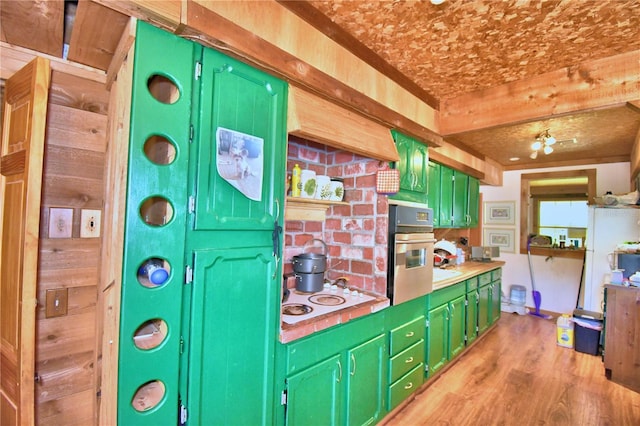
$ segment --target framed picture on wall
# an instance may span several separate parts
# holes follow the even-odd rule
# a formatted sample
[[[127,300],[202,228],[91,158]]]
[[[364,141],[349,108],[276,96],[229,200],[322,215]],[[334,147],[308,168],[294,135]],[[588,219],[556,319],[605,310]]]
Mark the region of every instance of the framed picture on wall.
[[[495,246],[500,247],[500,252],[515,252],[515,229],[491,228],[483,228],[483,246]]]
[[[499,201],[497,202],[485,202],[483,214],[484,224],[491,225],[515,225],[515,201]]]

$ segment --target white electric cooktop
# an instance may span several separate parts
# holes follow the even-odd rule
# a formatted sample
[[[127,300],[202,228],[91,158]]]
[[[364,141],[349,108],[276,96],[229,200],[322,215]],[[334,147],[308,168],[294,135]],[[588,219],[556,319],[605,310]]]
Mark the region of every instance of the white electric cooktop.
[[[332,289],[326,288],[321,291],[314,293],[304,293],[291,289],[288,299],[282,305],[282,321],[288,324],[293,324],[305,320],[370,301],[376,298],[356,290],[346,291],[341,288]]]

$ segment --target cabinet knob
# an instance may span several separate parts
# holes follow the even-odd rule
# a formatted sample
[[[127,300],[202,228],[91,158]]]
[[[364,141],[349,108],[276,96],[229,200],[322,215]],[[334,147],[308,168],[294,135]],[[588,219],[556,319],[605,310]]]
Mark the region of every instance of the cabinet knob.
[[[414,357],[410,357],[406,359],[405,362],[406,363],[412,363],[414,361]]]
[[[410,382],[404,386],[404,389],[407,390],[412,388],[413,387],[413,383],[411,382]]]
[[[412,331],[405,334],[407,335],[404,336],[408,337],[412,337],[416,334]]]

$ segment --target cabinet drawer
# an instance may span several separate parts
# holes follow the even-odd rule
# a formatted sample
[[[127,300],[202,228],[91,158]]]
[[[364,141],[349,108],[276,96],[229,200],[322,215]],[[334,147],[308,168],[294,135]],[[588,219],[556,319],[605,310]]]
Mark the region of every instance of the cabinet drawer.
[[[466,285],[464,280],[460,282],[435,291],[430,294],[429,305],[429,309],[439,306],[465,294],[466,292]]]
[[[389,383],[393,383],[409,371],[416,367],[418,364],[422,364],[424,361],[425,347],[424,340],[421,340],[390,359],[390,364]]]
[[[500,279],[502,275],[502,270],[503,269],[499,268],[492,271],[491,270],[492,276],[492,281],[494,281]]]
[[[486,272],[488,273],[484,273],[478,276],[478,287],[480,287],[489,284],[492,280],[492,273],[490,272]]]
[[[476,276],[473,277],[466,280],[466,290],[467,292],[472,291],[477,289],[478,285],[478,277]]]
[[[419,389],[423,382],[424,375],[423,370],[424,368],[422,363],[408,373],[389,387],[388,403],[389,405],[388,409],[391,410],[403,401],[412,393]]]
[[[421,316],[395,329],[391,330],[390,335],[390,355],[393,356],[397,354],[416,342],[425,337],[425,316]]]

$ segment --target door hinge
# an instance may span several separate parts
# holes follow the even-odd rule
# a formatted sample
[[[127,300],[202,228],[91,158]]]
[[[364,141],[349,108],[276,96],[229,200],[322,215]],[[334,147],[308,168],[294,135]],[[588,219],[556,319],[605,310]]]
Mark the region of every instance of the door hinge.
[[[465,306],[468,306],[469,305],[468,300],[465,299]]]
[[[425,327],[428,328],[429,328],[430,324],[429,320],[426,320],[425,323]]]
[[[197,61],[195,64],[195,72],[194,76],[195,80],[199,80],[200,76],[201,78],[202,70],[202,66],[201,62]]]
[[[184,353],[184,340],[183,336],[180,336],[180,346],[179,353],[182,354]]]
[[[281,405],[287,406],[287,390],[283,390],[281,394]]]
[[[189,214],[190,214],[194,213],[195,209],[195,197],[193,196],[189,196],[188,206],[188,210]]]
[[[424,369],[425,373],[428,373],[429,371],[429,366],[426,364],[425,363]]]
[[[188,417],[188,413],[186,408],[181,402],[180,407],[180,425],[185,425],[187,421]]]
[[[191,123],[189,131],[189,143],[191,143],[193,142],[194,134],[194,127]]]
[[[193,272],[192,268],[188,265],[186,266],[185,277],[185,284],[190,284],[193,280]]]

